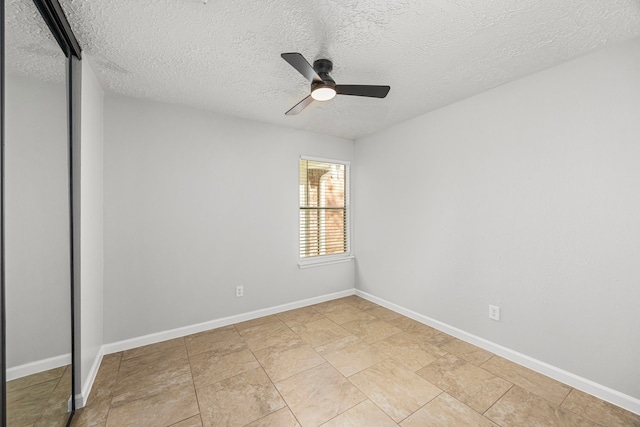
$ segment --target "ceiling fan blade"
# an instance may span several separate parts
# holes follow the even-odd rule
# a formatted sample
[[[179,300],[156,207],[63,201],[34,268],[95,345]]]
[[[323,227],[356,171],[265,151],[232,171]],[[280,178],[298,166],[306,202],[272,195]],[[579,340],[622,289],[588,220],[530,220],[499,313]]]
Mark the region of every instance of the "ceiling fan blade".
[[[309,95],[284,114],[287,115],[295,115],[299,113],[315,100]]]
[[[313,68],[303,56],[299,53],[282,53],[281,57],[286,61],[306,78],[311,82],[322,82],[322,80]]]
[[[344,95],[360,96],[380,98],[385,98],[390,90],[390,86],[357,85],[336,85],[335,88],[337,94]]]

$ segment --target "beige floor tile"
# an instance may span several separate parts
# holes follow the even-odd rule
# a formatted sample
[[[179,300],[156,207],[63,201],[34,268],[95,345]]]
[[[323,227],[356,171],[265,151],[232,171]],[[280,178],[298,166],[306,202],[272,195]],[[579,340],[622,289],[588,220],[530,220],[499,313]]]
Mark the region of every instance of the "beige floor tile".
[[[381,320],[388,321],[402,317],[399,313],[395,312],[384,307],[376,306],[378,307],[371,308],[366,312]]]
[[[368,310],[374,308],[380,307],[380,306],[356,295],[351,295],[353,296],[346,297],[341,300],[361,310]]]
[[[117,427],[134,426],[138,427],[147,426],[170,425],[198,414],[199,408],[191,375],[189,373],[168,380],[151,388],[133,390],[113,397],[107,419],[107,427]]]
[[[400,329],[384,321],[380,320],[369,321],[365,320],[358,320],[344,323],[342,326],[351,333],[357,336],[367,342],[372,343],[386,338],[397,333],[403,332]]]
[[[422,340],[426,341],[434,345],[442,346],[455,338],[436,329],[406,317],[402,316],[402,317],[389,320],[387,322],[395,326],[410,335],[414,335]]]
[[[38,427],[44,426],[51,427],[65,427],[70,415],[67,411],[68,407],[68,401],[71,396],[71,370],[69,365],[26,376],[6,383],[7,399],[7,418],[11,426],[30,425]]]
[[[6,418],[8,426],[30,426],[34,424],[40,416],[45,408],[53,391],[58,383],[59,379],[54,379],[50,381],[38,383],[31,386],[15,390],[6,396]]]
[[[104,422],[88,425],[86,425],[88,427],[106,427],[106,421]],[[75,423],[75,415],[71,423],[71,427],[75,427],[81,425]],[[85,426],[84,424],[83,427],[85,427]]]
[[[153,353],[122,361],[116,382],[113,391],[114,396],[133,390],[150,388],[157,384],[185,374],[190,374],[190,366],[185,347],[175,347],[167,350]]]
[[[118,372],[122,358],[123,352],[117,352],[113,353],[104,355],[102,359],[100,364],[99,373],[102,372],[107,373]]]
[[[318,311],[323,314],[333,311],[351,308],[354,306],[350,304],[344,299],[337,299],[335,300],[328,301],[311,306]]]
[[[297,326],[303,324],[312,322],[318,320],[324,319],[325,316],[312,307],[305,307],[297,309],[278,314],[277,317],[285,324],[290,327]]]
[[[493,353],[480,348],[474,345],[455,338],[441,346],[442,349],[478,366],[487,361],[493,356]]]
[[[321,426],[324,427],[350,427],[359,426],[392,427],[397,427],[397,424],[370,400],[365,400],[365,401],[357,405],[327,422]]]
[[[134,400],[138,400],[157,395],[165,392],[170,389],[176,389],[183,388],[187,389],[194,388],[194,385],[192,377],[190,373],[180,375],[169,378],[162,382],[159,382],[144,388],[135,388],[128,390],[126,390],[122,393],[113,395],[111,401],[111,409],[116,406],[118,406]]]
[[[245,372],[259,368],[260,364],[249,349],[245,349],[239,351],[218,355],[214,352],[203,353],[190,357],[191,371],[196,388],[204,387]]]
[[[255,351],[275,345],[286,343],[297,338],[296,334],[287,326],[282,322],[278,320],[277,322],[272,322],[255,326],[249,329],[245,329],[241,334],[252,351]]]
[[[426,332],[424,333],[432,332],[435,334],[440,332],[432,328],[417,321],[404,316],[399,317],[388,320],[388,324],[389,323],[405,332]]]
[[[301,325],[295,326],[292,328],[295,333],[306,342],[310,344],[313,348],[336,340],[351,335],[346,329],[327,318],[319,320]]]
[[[245,427],[300,427],[300,425],[293,414],[287,407],[285,407],[251,423]]]
[[[371,321],[377,319],[367,312],[356,308],[346,303],[345,306],[335,310],[325,312],[324,315],[333,321],[338,324],[343,324],[351,321],[358,320]]]
[[[172,425],[169,427],[202,427],[202,423],[200,415],[196,415],[194,416],[189,418]]]
[[[106,398],[110,399],[112,395],[116,382],[117,382],[118,372],[116,371],[112,373],[108,374],[103,371],[99,370],[91,390],[90,394],[88,398],[87,405],[89,406],[96,402],[100,401]]]
[[[70,417],[71,413],[67,411],[66,404],[64,410],[60,410],[55,412],[43,413],[41,417],[33,425],[33,427],[66,427]]]
[[[66,427],[71,414],[66,409],[61,412],[44,414],[31,426],[35,427]]]
[[[423,327],[407,331],[407,334],[414,336],[419,339],[423,341],[427,342],[439,347],[445,345],[455,339],[453,336],[447,334],[425,325]]]
[[[439,388],[412,372],[396,361],[386,360],[352,376],[348,379],[355,385],[371,400],[396,422],[399,422],[442,392]]]
[[[417,333],[414,335],[421,337],[426,341],[437,346],[442,346],[448,343],[455,338],[452,336],[445,333],[428,334],[422,333]],[[410,331],[409,334],[413,334]]]
[[[68,404],[72,394],[72,379],[70,366],[65,367],[63,376],[59,379],[57,384],[46,405],[37,421],[33,427],[65,427],[70,415],[68,411]]]
[[[491,373],[453,355],[449,354],[424,367],[416,373],[480,413],[484,412],[510,388],[512,384],[503,379],[498,377]]]
[[[218,354],[223,354],[243,349],[249,347],[233,325],[191,335],[185,337],[185,343],[190,356],[206,352],[215,352]]]
[[[175,339],[168,340],[124,351],[122,355],[122,360],[126,360],[132,358],[138,357],[144,355],[166,350],[176,347],[184,346],[184,338],[180,337]]]
[[[133,358],[121,361],[118,373],[122,375],[126,375],[140,370],[140,368],[144,368],[155,365],[162,361],[182,359],[188,357],[187,351],[184,346],[177,346],[161,351],[150,353]]]
[[[299,338],[285,343],[269,347],[255,352],[256,357],[272,381],[277,382],[316,366],[326,362],[312,347],[311,347]]]
[[[431,363],[440,357],[444,356],[447,353],[436,346],[418,336],[402,332],[384,339],[373,344],[374,347],[383,353],[406,366],[409,369],[414,372]]]
[[[486,359],[487,353],[437,330],[354,296],[324,303],[152,345],[104,356],[86,407],[76,411],[71,427],[144,426],[198,427],[225,425],[255,427],[346,426],[423,426],[528,426],[640,426],[640,417],[496,356]],[[37,422],[34,426],[63,427],[63,407],[49,396],[43,412],[61,415]],[[7,385],[10,391],[45,384],[48,377],[27,379]],[[25,397],[19,404],[28,407],[30,398]]]
[[[443,393],[431,401],[400,423],[401,427],[454,427],[458,426],[479,427],[499,427],[491,421],[446,393]]]
[[[289,407],[303,427],[317,426],[340,414],[366,399],[362,393],[329,364],[326,363],[276,383],[276,387],[287,403]]]
[[[7,381],[6,386],[6,392],[8,396],[13,392],[27,387],[61,378],[67,369],[67,366],[63,366],[58,368],[52,369],[35,374],[16,379],[11,381]]]
[[[284,323],[279,319],[278,315],[274,314],[275,315],[271,315],[239,323],[234,324],[234,326],[239,333],[245,338],[257,335],[260,335],[274,326]]]
[[[91,392],[88,404],[83,408],[77,409],[72,420],[71,427],[89,427],[97,425],[106,425],[107,416],[110,408],[111,400],[111,392],[107,393],[100,389],[95,389],[95,382],[94,387]],[[101,392],[102,396],[97,399],[94,393]]]
[[[360,339],[354,336],[349,336],[315,348],[319,353],[341,373],[346,377],[348,377],[387,358],[387,356],[372,346]]]
[[[532,392],[556,405],[560,405],[568,395],[571,389],[570,387],[555,380],[498,356],[494,356],[480,367],[528,391]]]
[[[551,404],[546,400],[517,386],[514,386],[484,414],[485,416],[503,427],[538,426],[550,426],[595,427],[595,424],[580,416]]]
[[[120,366],[122,357],[122,352],[104,355],[100,363],[100,366],[93,384],[93,388],[100,390],[112,388],[115,383]],[[93,390],[89,398],[94,395]],[[110,395],[111,390],[109,390]]]
[[[240,334],[244,336],[254,330],[259,329],[259,327],[272,323],[276,323],[280,322],[280,321],[277,315],[271,315],[262,317],[243,322],[237,323],[233,325]]]
[[[592,396],[578,390],[572,389],[568,396],[562,404],[560,408],[571,411],[603,426],[632,426],[636,427],[640,426],[640,416]]]
[[[227,379],[209,386],[197,389],[197,394],[202,421],[204,427],[223,426],[233,427],[246,425],[284,407],[284,402],[276,389],[262,368],[258,368]]]
[[[67,387],[69,383],[70,384],[72,383],[72,379],[73,371],[71,365],[67,365],[66,364],[65,369],[60,381],[56,387],[57,389],[63,387]]]

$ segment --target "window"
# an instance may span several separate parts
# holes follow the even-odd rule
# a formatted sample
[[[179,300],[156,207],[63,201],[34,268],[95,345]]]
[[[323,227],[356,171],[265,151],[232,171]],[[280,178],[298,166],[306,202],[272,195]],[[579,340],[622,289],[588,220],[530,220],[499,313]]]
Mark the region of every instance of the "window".
[[[306,158],[301,158],[299,165],[299,225],[300,229],[299,240],[299,254],[302,265],[306,261],[315,260],[334,261],[339,258],[343,260],[349,259],[349,189],[348,184],[349,164],[345,162]]]

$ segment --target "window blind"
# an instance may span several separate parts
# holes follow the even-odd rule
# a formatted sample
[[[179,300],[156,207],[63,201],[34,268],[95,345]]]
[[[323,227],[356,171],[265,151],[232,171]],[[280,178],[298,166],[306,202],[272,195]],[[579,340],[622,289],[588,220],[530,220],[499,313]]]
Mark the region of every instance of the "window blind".
[[[337,163],[300,159],[300,180],[299,184],[300,216],[300,258],[304,258],[348,253],[348,180],[348,165]]]

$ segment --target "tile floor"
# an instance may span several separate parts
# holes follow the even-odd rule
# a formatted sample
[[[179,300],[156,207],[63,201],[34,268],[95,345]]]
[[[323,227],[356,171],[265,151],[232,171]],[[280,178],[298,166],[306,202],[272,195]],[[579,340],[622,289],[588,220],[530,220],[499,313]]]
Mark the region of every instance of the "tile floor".
[[[349,426],[447,426],[640,426],[640,417],[377,305],[355,296],[344,298],[152,345],[105,356],[103,360],[86,407],[77,411],[71,426],[158,426],[191,427],[223,426],[326,427]]]
[[[6,399],[7,425],[11,427],[40,427],[65,427],[69,417],[68,408],[71,395],[71,371],[70,366],[64,366],[24,377],[7,382],[6,389],[7,398]]]

